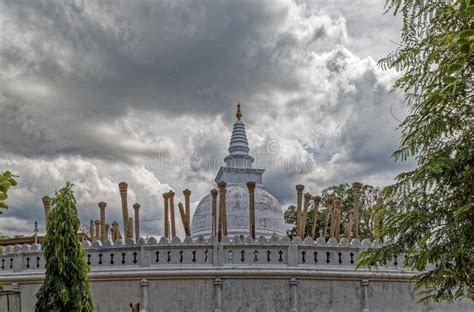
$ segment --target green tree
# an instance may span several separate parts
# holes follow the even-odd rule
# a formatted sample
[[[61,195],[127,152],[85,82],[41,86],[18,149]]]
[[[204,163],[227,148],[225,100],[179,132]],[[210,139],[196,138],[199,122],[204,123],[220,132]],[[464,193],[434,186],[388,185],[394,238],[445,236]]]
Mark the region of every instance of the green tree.
[[[77,234],[80,226],[80,222],[77,214],[76,203],[72,189],[72,185],[68,182],[66,186],[56,191],[55,198],[52,199],[52,208],[48,215],[47,222],[48,232],[43,242],[42,249],[46,262],[46,275],[43,284],[36,295],[37,301],[35,308],[37,312],[68,312],[72,311],[83,312],[93,311],[93,307],[89,288],[88,277],[89,268],[85,260],[86,256],[85,251],[82,247]]]
[[[296,224],[296,208],[294,205],[290,205],[284,213],[285,224],[293,224],[294,226],[290,229],[287,230],[287,234],[291,239],[297,235]],[[312,207],[307,214],[307,220],[305,228],[305,236],[311,236],[311,232],[314,219],[314,210]],[[324,210],[323,212],[320,211],[321,207],[318,211],[317,226],[317,232],[324,227],[324,219],[326,214]]]
[[[4,202],[7,200],[8,196],[8,191],[12,186],[16,186],[17,184],[16,179],[15,181],[15,176],[10,173],[9,171],[5,171],[0,174],[0,209],[7,209],[8,207],[6,203]],[[0,211],[1,215],[2,211]]]
[[[376,238],[376,232],[375,228],[376,220],[383,219],[382,211],[382,207],[377,206],[377,199],[382,196],[381,189],[368,185],[364,185],[361,191],[360,202],[360,225],[359,232],[361,238],[368,238],[372,240]],[[354,203],[352,188],[348,183],[328,187],[321,192],[321,202],[318,210],[317,225],[317,236],[319,236],[319,230],[324,229],[326,216],[331,198],[335,198],[339,200],[341,204],[341,212],[342,212],[340,233],[344,232],[344,225],[349,219],[349,211],[353,209]],[[286,224],[291,224],[295,225],[290,229],[286,231],[290,238],[296,237],[296,207],[292,205],[285,211],[284,216]],[[305,236],[311,236],[311,232],[314,219],[314,208],[312,202],[308,211],[305,229]]]
[[[405,95],[404,100],[410,108],[410,113],[400,124],[402,134],[400,147],[393,153],[394,159],[403,161],[414,156],[418,164],[415,169],[401,174],[397,177],[394,185],[386,189],[386,194],[391,200],[387,207],[383,230],[384,247],[363,254],[359,260],[362,265],[369,266],[387,262],[393,255],[406,254],[404,265],[418,272],[413,280],[420,295],[420,303],[450,301],[462,298],[474,299],[474,128],[473,99],[474,1],[468,0],[440,1],[386,0],[387,10],[403,17],[401,44],[394,52],[380,62],[383,69],[399,69],[403,75],[395,82],[394,89],[401,89]]]

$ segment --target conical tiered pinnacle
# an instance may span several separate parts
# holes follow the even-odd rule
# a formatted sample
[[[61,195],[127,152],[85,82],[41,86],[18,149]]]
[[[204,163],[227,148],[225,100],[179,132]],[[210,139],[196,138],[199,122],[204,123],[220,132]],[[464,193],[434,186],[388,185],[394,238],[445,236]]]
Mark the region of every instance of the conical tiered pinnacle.
[[[248,143],[246,134],[245,125],[241,119],[242,113],[240,107],[238,103],[237,108],[236,116],[237,120],[234,124],[231,138],[228,150],[230,154],[225,158],[226,166],[234,168],[252,168],[253,158],[249,154],[250,149]]]
[[[233,128],[232,134],[228,150],[230,156],[244,155],[248,155],[250,150],[247,139],[245,127],[244,123],[240,119],[234,123]]]
[[[264,172],[264,169],[257,169],[253,167],[254,158],[249,155],[250,150],[247,138],[245,126],[242,120],[242,113],[240,104],[238,104],[236,113],[235,115],[237,119],[234,124],[230,142],[228,150],[229,154],[224,158],[225,166],[220,168],[218,173],[215,179],[216,183],[223,181],[230,185],[241,184],[245,186],[247,182],[252,181],[256,183],[257,187],[262,187],[263,183],[262,176]]]

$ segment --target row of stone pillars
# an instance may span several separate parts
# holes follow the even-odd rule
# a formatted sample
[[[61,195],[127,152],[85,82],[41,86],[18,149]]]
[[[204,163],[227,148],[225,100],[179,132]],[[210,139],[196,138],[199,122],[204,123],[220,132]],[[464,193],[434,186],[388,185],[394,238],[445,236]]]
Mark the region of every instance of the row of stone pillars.
[[[112,223],[112,225],[106,223],[105,216],[105,211],[107,206],[106,202],[102,201],[98,203],[100,216],[100,219],[94,220],[90,220],[89,231],[89,237],[90,241],[99,240],[103,242],[109,239],[109,229],[111,233],[111,239],[114,241],[120,238],[121,239],[120,231],[116,222]],[[133,218],[128,215],[128,184],[125,182],[119,182],[119,189],[122,205],[122,213],[124,229],[124,238],[129,239],[135,236],[135,240],[138,241],[140,237],[140,231],[139,214],[140,204],[136,203],[133,205],[135,221],[133,224]],[[46,225],[47,223],[47,217],[51,208],[51,198],[48,196],[44,196],[42,200],[44,208]],[[187,231],[185,235],[189,236],[190,235]],[[189,197],[187,204],[189,207]]]
[[[213,236],[218,238],[218,241],[221,241],[224,236],[227,236],[227,225],[226,190],[227,183],[221,180],[218,184],[219,190],[215,189],[211,190],[210,192],[212,200],[211,205],[212,225],[211,227]],[[255,222],[255,196],[256,182],[250,180],[247,184],[249,194],[249,233],[251,238],[256,239]],[[219,205],[218,202],[218,194],[219,196]]]

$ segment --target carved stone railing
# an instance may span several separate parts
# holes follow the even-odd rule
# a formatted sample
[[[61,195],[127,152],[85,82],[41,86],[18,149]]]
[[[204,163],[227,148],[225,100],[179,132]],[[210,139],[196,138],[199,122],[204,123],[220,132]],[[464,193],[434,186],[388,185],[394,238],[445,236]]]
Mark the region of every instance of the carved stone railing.
[[[320,237],[315,241],[308,237],[303,242],[298,236],[292,241],[287,237],[274,236],[268,239],[262,236],[255,241],[250,237],[245,237],[243,242],[239,236],[232,238],[225,236],[221,242],[217,242],[214,237],[207,239],[200,237],[194,240],[190,237],[186,237],[182,242],[177,236],[170,241],[163,237],[159,241],[153,237],[148,239],[141,238],[136,242],[132,238],[126,241],[120,240],[113,242],[109,240],[104,243],[97,241],[91,243],[87,241],[83,243],[87,256],[87,262],[92,271],[137,267],[157,268],[174,268],[178,267],[189,268],[211,268],[216,267],[231,268],[238,267],[242,268],[257,267],[282,268],[327,269],[354,270],[357,264],[358,255],[367,249],[380,247],[380,243],[364,239],[361,243],[357,238],[350,241],[346,238],[339,241],[333,238],[326,241]],[[19,245],[6,247],[0,257],[0,272],[25,272],[44,271],[44,259],[41,253],[41,246],[37,244],[31,245]],[[390,263],[383,267],[378,268],[382,271],[400,270],[401,257],[395,257]]]

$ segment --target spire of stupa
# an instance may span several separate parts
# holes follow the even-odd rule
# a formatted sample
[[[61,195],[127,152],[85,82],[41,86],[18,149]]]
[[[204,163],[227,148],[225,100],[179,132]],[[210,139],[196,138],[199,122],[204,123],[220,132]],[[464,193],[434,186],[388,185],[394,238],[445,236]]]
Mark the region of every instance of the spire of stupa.
[[[242,116],[241,109],[240,110],[240,105],[239,101],[237,105],[237,109],[236,116],[237,120],[240,120]]]
[[[248,156],[250,150],[246,134],[245,125],[241,119],[242,115],[240,107],[240,104],[237,105],[237,110],[236,114],[237,120],[234,124],[229,147],[228,149],[229,153],[229,156]]]
[[[222,180],[228,183],[242,183],[244,184],[251,180],[260,185],[262,184],[262,175],[264,171],[263,169],[257,169],[253,168],[254,158],[249,155],[250,150],[247,138],[245,125],[242,119],[241,103],[237,103],[236,118],[238,120],[234,121],[232,133],[228,150],[229,154],[224,159],[225,163],[225,167],[221,167],[215,180],[217,182]]]

